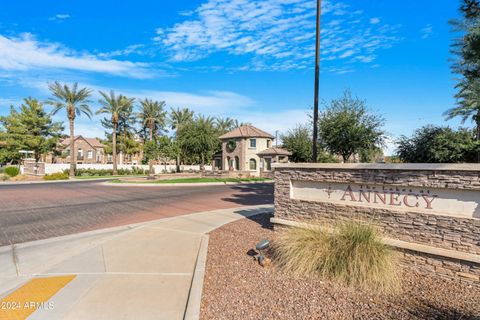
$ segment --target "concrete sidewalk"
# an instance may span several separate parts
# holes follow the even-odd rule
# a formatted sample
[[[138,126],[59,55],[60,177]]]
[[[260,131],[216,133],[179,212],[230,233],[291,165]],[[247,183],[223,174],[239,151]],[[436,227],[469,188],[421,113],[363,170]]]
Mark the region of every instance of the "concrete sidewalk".
[[[199,247],[205,249],[209,237],[204,234],[227,223],[263,212],[273,212],[273,207],[268,205],[217,210],[164,219],[146,223],[115,228],[56,238],[0,248],[0,319],[118,319],[183,319],[186,313],[187,303],[200,304],[198,288],[191,291],[192,281],[196,268],[202,270],[203,266],[197,266],[197,260],[203,264],[205,259],[199,256]],[[199,306],[189,306],[188,315],[198,315]]]

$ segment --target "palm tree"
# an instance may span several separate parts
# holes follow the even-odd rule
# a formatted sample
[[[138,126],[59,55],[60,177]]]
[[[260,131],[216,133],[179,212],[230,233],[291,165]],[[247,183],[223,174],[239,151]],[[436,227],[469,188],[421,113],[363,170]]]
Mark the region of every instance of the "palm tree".
[[[172,109],[171,110],[169,119],[169,123],[172,130],[176,130],[176,133],[178,133],[179,129],[184,125],[192,121],[193,121],[194,115],[194,111],[192,111],[187,108],[179,109],[178,107],[176,110]]]
[[[91,89],[86,88],[78,89],[78,83],[74,83],[72,87],[70,87],[66,84],[61,84],[56,81],[53,83],[49,83],[48,86],[53,96],[53,98],[48,99],[46,103],[52,105],[54,108],[52,113],[55,114],[62,109],[66,110],[70,128],[70,166],[69,177],[75,177],[76,161],[76,155],[74,147],[75,142],[74,125],[76,116],[80,116],[82,114],[86,115],[91,120],[92,113],[88,104],[89,103],[88,99],[92,93]]]
[[[219,132],[220,135],[224,134],[230,131],[236,127],[236,123],[238,123],[239,122],[234,119],[227,117],[226,118],[216,117],[215,119],[215,123],[216,127]]]
[[[149,137],[149,141],[153,142],[155,135],[163,130],[165,126],[166,122],[166,111],[164,111],[165,103],[164,101],[156,101],[145,99],[140,101],[141,105],[141,110],[138,116],[144,129],[148,129]],[[153,160],[150,156],[149,163],[149,174],[152,175],[154,174],[153,164]]]
[[[247,122],[239,122],[239,121],[235,119],[233,124],[233,128],[238,128],[242,126],[251,125],[252,125],[251,123]]]
[[[457,106],[447,110],[444,114],[447,118],[447,120],[451,119],[455,117],[461,117],[462,124],[471,119],[475,123],[476,127],[476,140],[480,142],[480,80],[475,80],[469,84],[466,80],[457,85],[460,91],[456,96],[458,100]],[[480,151],[477,154],[477,162],[480,162]]]
[[[122,95],[116,96],[113,90],[109,94],[99,91],[102,97],[99,101],[102,107],[95,114],[111,114],[112,132],[112,146],[113,168],[113,175],[118,175],[117,166],[117,144],[116,140],[117,136],[117,130],[119,122],[124,114],[126,109],[132,106],[135,98],[128,98]]]
[[[179,132],[183,126],[187,124],[192,122],[194,117],[194,112],[186,108],[181,109],[177,108],[177,110],[171,109],[170,116],[168,120],[171,129],[176,131],[175,134],[177,141],[178,141]],[[178,173],[180,170],[180,163],[181,161],[180,156],[181,148],[178,148],[176,163],[176,169]]]

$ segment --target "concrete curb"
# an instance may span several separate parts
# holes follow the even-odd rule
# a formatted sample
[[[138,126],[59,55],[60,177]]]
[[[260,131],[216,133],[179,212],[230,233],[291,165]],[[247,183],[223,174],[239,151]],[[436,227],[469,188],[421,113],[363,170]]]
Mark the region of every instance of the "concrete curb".
[[[196,320],[200,319],[202,295],[204,279],[206,269],[206,265],[208,250],[209,235],[204,235],[202,239],[198,254],[195,268],[186,308],[184,320]]]
[[[40,184],[44,184],[65,183],[75,183],[86,182],[93,181],[91,182],[100,181],[106,181],[114,179],[119,179],[117,178],[100,178],[98,179],[82,179],[62,180],[42,181],[29,181],[9,182],[4,182],[0,183],[0,186],[12,186],[23,185]]]
[[[189,187],[202,186],[215,186],[234,185],[238,185],[261,184],[273,184],[275,181],[264,181],[242,182],[221,182],[199,183],[132,183],[119,183],[105,182],[99,183],[102,185],[120,187],[186,187],[191,186]]]

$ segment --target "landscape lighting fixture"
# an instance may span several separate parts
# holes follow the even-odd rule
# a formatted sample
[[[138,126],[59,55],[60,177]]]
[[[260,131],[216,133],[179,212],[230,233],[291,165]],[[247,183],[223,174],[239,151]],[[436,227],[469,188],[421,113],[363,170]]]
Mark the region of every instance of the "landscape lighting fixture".
[[[268,248],[270,243],[268,239],[263,239],[258,243],[256,245],[256,250],[260,252],[260,254],[258,258],[257,259],[260,264],[262,264],[265,259],[264,252],[262,252]]]
[[[267,239],[263,239],[258,243],[256,245],[256,250],[261,251],[262,251],[268,248],[269,246],[269,240]]]

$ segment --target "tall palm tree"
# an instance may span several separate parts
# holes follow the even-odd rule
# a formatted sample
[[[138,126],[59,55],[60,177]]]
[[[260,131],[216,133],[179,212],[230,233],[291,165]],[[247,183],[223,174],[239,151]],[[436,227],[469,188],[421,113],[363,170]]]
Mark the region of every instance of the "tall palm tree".
[[[76,164],[75,142],[74,125],[76,116],[80,116],[82,114],[86,115],[91,120],[92,113],[88,104],[89,100],[88,99],[92,93],[91,89],[85,88],[78,89],[78,83],[74,83],[72,87],[70,87],[66,84],[61,84],[56,81],[53,83],[49,83],[48,86],[53,96],[53,98],[48,99],[46,103],[52,105],[54,108],[52,112],[54,114],[63,109],[66,110],[70,128],[70,167],[69,176],[74,178],[75,174]]]
[[[179,109],[178,107],[176,110],[172,109],[171,110],[169,119],[169,123],[172,130],[176,130],[176,133],[178,133],[179,129],[184,125],[192,121],[193,121],[194,115],[194,111],[191,110],[187,108]]]
[[[475,80],[470,83],[466,81],[463,82],[457,86],[460,90],[456,97],[458,99],[457,106],[447,110],[444,114],[448,120],[456,117],[460,117],[462,124],[471,119],[475,123],[476,129],[476,140],[480,142],[480,80]],[[480,150],[477,154],[477,162],[480,162]]]
[[[171,129],[175,131],[175,135],[178,142],[178,138],[179,132],[183,126],[187,124],[192,122],[194,118],[194,112],[186,108],[181,109],[177,108],[177,110],[171,109],[170,115],[168,121]],[[178,148],[176,163],[176,169],[178,173],[180,170],[180,166],[181,158],[180,160],[181,152],[181,148]]]
[[[224,118],[220,117],[216,117],[215,120],[215,125],[220,135],[224,134],[230,131],[236,127],[236,120],[228,117]]]
[[[109,94],[104,92],[100,91],[99,92],[102,97],[99,101],[102,107],[95,114],[111,114],[112,132],[112,145],[113,175],[118,175],[117,166],[117,131],[118,125],[121,120],[121,117],[125,114],[125,110],[133,105],[135,98],[128,98],[122,95],[115,96],[115,92],[111,90]]]
[[[166,111],[164,111],[165,103],[164,101],[156,101],[145,99],[140,101],[141,109],[138,115],[141,123],[144,128],[148,129],[149,139],[150,142],[153,142],[154,136],[163,130],[165,126],[166,122]],[[149,159],[149,174],[152,175],[154,174],[153,163],[153,159]]]

